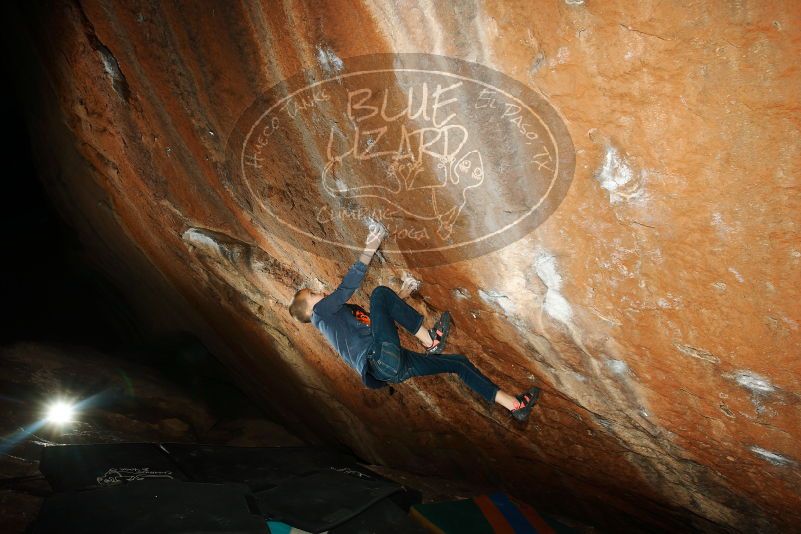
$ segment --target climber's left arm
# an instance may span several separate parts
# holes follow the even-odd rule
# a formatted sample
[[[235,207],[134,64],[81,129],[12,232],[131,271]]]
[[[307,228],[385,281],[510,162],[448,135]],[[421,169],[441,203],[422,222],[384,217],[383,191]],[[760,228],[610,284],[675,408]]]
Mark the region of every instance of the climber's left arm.
[[[357,261],[351,266],[336,290],[319,301],[313,308],[314,312],[320,315],[332,314],[338,310],[350,299],[353,294],[360,286],[365,275],[368,266],[374,254],[387,234],[386,230],[382,226],[375,231],[371,231],[366,241],[364,250]]]

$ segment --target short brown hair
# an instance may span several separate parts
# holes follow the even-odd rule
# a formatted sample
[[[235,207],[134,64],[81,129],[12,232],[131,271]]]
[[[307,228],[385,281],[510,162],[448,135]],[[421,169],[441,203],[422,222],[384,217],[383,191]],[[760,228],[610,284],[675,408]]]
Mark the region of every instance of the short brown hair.
[[[304,323],[308,323],[311,321],[310,310],[308,310],[308,297],[309,289],[305,288],[296,292],[289,306],[289,312],[292,317],[298,321]]]

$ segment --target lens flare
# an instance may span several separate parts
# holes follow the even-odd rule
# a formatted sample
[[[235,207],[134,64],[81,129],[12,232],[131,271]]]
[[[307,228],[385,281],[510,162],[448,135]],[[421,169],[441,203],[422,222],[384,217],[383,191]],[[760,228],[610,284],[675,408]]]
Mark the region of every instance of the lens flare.
[[[71,404],[64,401],[56,401],[48,407],[46,422],[57,424],[63,424],[73,420],[74,412],[74,406]]]

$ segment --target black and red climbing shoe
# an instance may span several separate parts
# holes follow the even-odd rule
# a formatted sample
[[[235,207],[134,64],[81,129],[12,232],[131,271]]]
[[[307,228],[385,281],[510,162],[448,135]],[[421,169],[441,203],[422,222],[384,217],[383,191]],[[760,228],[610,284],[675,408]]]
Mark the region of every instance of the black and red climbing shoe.
[[[438,354],[443,352],[445,346],[445,342],[449,332],[451,321],[451,317],[449,312],[445,311],[431,329],[429,329],[429,333],[432,340],[432,345],[426,349],[426,354]]]
[[[512,416],[519,421],[525,421],[528,417],[532,409],[536,404],[540,394],[540,388],[533,387],[526,391],[516,396],[517,402],[516,407],[510,411]]]

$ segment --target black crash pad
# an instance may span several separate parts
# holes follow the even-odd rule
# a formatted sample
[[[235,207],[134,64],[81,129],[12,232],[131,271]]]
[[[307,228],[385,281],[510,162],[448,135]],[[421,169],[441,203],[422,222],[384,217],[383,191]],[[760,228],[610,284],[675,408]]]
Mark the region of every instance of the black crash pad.
[[[38,518],[32,529],[32,534],[61,533],[79,532],[83,534],[135,534],[209,532],[265,533],[269,532],[265,521],[256,508],[248,487],[242,484],[214,484],[194,483],[175,480],[160,480],[155,479],[83,491],[73,491],[52,495],[44,501]]]
[[[268,518],[275,519],[310,532],[315,533],[333,529],[360,514],[379,501],[402,490],[401,486],[393,482],[379,479],[360,472],[347,469],[338,470],[329,468],[289,479],[274,488],[256,493],[256,498],[260,511]]]
[[[329,467],[340,468],[361,469],[352,457],[332,451],[313,447],[243,447],[189,444],[164,443],[163,447],[169,452],[171,458],[191,480],[209,482],[238,482],[248,484],[253,491],[266,490],[296,476]]]
[[[270,489],[294,477],[323,469],[333,468],[358,472],[380,480],[389,480],[359,464],[353,456],[335,451],[306,446],[292,447],[241,447],[218,445],[163,443],[164,448],[183,473],[191,480],[199,482],[238,482],[248,484],[254,492]],[[421,502],[421,492],[403,486],[401,492],[393,494],[391,499],[406,512],[414,504]]]
[[[429,534],[429,531],[413,519],[390,499],[383,499],[372,505],[366,510],[338,526],[328,531],[331,534],[377,534],[392,533],[415,534]]]
[[[42,450],[39,468],[55,491],[66,491],[97,487],[113,486],[127,481],[150,479],[171,479],[186,480],[185,476],[158,443],[116,443],[111,444],[61,445],[46,446]]]
[[[247,485],[265,507],[260,510],[264,518],[274,518],[310,531],[320,531],[350,524],[358,525],[361,515],[378,513],[385,508],[369,509],[381,500],[390,501],[404,512],[412,504],[420,502],[420,493],[389,480],[361,465],[350,455],[314,447],[240,447],[196,444],[119,443],[52,446],[43,449],[40,468],[56,492],[119,486],[126,482],[170,481],[218,484],[227,483]],[[374,522],[363,519],[365,528]]]

